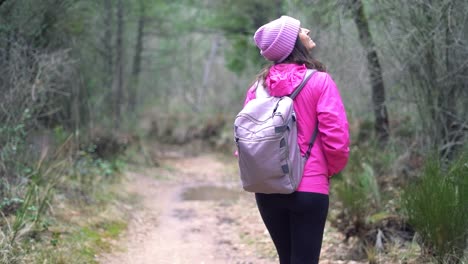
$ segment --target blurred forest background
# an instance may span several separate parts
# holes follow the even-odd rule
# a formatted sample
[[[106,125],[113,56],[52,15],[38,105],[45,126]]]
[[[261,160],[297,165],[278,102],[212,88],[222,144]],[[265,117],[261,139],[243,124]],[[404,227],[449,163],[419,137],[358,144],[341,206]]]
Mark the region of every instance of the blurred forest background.
[[[284,14],[300,19],[303,26],[309,28],[317,46],[314,56],[324,63],[338,85],[347,110],[352,136],[351,160],[345,171],[335,177],[333,188],[335,213],[330,214],[330,222],[348,237],[357,237],[362,243],[363,254],[369,259],[389,241],[417,240],[423,249],[423,256],[440,263],[461,263],[466,260],[468,217],[468,155],[466,143],[468,122],[468,2],[461,0],[333,0],[221,0],[133,0],[0,0],[0,263],[33,263],[31,255],[42,234],[51,228],[46,216],[54,214],[53,202],[57,197],[87,204],[106,203],[111,198],[101,197],[103,188],[115,180],[125,164],[122,154],[130,148],[145,155],[149,162],[156,162],[145,142],[152,140],[184,146],[201,143],[226,153],[233,152],[232,123],[235,115],[241,108],[246,89],[266,62],[261,57],[252,40],[253,33],[261,25]],[[48,232],[50,242],[54,244],[55,232]]]

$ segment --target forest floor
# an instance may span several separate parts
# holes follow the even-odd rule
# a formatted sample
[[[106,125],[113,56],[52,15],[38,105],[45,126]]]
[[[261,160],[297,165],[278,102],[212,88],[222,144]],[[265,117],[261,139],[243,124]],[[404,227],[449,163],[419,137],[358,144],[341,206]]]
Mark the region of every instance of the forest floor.
[[[126,263],[137,264],[141,263],[176,264],[188,263],[195,264],[245,264],[250,263],[261,264],[278,263],[276,252],[256,208],[253,195],[241,190],[237,174],[237,166],[235,158],[223,157],[214,153],[208,153],[196,155],[184,155],[179,151],[166,154],[159,158],[157,167],[129,169],[125,174],[124,184],[126,191],[139,197],[139,201],[131,206],[128,228],[113,244],[113,250],[97,257],[98,263],[107,264]],[[368,263],[366,262],[348,260],[351,245],[343,242],[343,236],[327,224],[324,239],[320,263]]]

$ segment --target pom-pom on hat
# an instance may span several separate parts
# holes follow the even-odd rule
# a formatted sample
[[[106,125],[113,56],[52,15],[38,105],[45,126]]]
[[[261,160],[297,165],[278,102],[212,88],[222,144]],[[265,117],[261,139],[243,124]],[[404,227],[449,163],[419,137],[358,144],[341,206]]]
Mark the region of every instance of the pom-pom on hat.
[[[288,16],[281,16],[281,17],[262,26],[255,32],[254,39],[257,46],[261,51],[260,54],[268,60],[279,63],[286,59],[289,56],[293,49],[300,30],[300,21]]]

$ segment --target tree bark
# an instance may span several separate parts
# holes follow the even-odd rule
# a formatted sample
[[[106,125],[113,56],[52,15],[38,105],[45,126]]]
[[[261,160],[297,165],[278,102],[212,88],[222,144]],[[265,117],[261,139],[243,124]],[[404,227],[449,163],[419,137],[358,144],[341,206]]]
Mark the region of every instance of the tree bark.
[[[103,41],[104,51],[104,62],[105,60],[104,69],[105,75],[104,82],[104,86],[110,88],[112,87],[114,75],[113,54],[113,47],[112,42],[113,36],[112,32],[113,24],[113,10],[112,0],[104,0],[104,37]]]
[[[202,82],[201,89],[197,89],[197,104],[202,105],[210,102],[203,101],[204,95],[208,86],[208,84],[210,77],[212,65],[214,62],[219,46],[220,39],[219,36],[214,36],[214,37],[211,43],[211,47],[210,52],[206,61],[204,69]]]
[[[116,128],[118,128],[121,120],[121,107],[123,92],[123,72],[124,74],[123,67],[123,40],[124,28],[123,9],[123,5],[122,0],[117,0],[117,13],[116,17],[117,21],[116,44],[116,76],[114,88],[114,124]]]
[[[441,126],[439,132],[441,137],[442,145],[440,151],[442,157],[450,160],[454,158],[454,154],[461,144],[463,136],[463,129],[460,123],[457,119],[457,106],[456,99],[459,92],[463,90],[464,83],[463,80],[456,81],[458,75],[454,74],[459,66],[458,64],[459,60],[454,46],[456,40],[451,29],[455,25],[451,25],[451,21],[448,14],[451,13],[452,5],[451,2],[447,7],[448,11],[444,12],[444,19],[446,24],[445,45],[445,60],[446,74],[447,76],[454,75],[454,79],[447,84],[447,87],[440,87],[441,90],[438,95],[443,97],[439,99],[440,105]]]
[[[5,52],[5,61],[7,64],[10,60],[10,56],[12,45],[13,40],[14,42],[14,33],[15,32],[11,31],[7,33],[6,45]]]
[[[353,17],[359,33],[359,39],[367,54],[368,68],[370,76],[370,80],[372,89],[372,100],[375,118],[375,131],[379,143],[384,144],[387,142],[389,135],[388,114],[385,102],[385,90],[382,75],[382,71],[377,53],[375,49],[375,45],[370,32],[367,18],[364,11],[362,0],[352,0],[353,6]]]
[[[139,78],[141,70],[141,60],[143,49],[144,30],[145,24],[145,8],[143,0],[139,0],[138,5],[139,3],[139,14],[135,50],[133,61],[132,78],[132,89],[129,90],[129,109],[132,113],[135,111],[137,102],[138,94],[139,82]]]

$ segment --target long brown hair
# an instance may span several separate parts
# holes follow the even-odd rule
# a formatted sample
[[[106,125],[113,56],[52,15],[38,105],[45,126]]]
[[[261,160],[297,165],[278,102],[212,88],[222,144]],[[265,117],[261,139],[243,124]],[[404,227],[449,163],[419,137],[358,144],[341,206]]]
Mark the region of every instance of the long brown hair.
[[[309,69],[315,69],[322,72],[326,72],[326,66],[319,61],[313,58],[311,51],[306,48],[303,44],[299,37],[297,37],[293,50],[289,56],[283,61],[280,63],[293,63],[298,65],[303,64]],[[257,77],[257,80],[261,80],[265,81],[271,67],[277,63],[273,63],[263,68]]]

